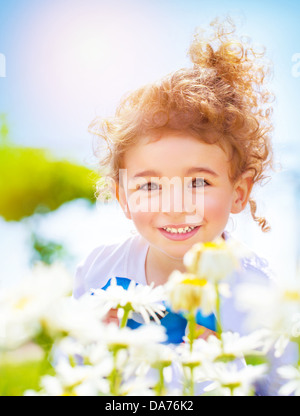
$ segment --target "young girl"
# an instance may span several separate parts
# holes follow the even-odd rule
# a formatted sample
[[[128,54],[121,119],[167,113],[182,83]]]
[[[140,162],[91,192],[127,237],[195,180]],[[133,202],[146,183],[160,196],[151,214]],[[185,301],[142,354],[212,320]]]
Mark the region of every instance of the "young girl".
[[[114,118],[94,122],[100,135],[107,143],[108,153],[100,162],[116,185],[116,196],[127,218],[132,220],[139,234],[118,245],[98,247],[90,255],[84,264],[78,268],[75,284],[75,295],[79,296],[90,288],[104,286],[108,279],[117,275],[130,278],[140,283],[164,284],[174,269],[184,271],[183,256],[196,242],[210,241],[219,236],[225,237],[224,230],[230,214],[241,212],[249,202],[253,218],[265,232],[268,228],[265,219],[256,217],[256,202],[250,197],[253,185],[262,181],[266,169],[271,163],[271,146],[269,134],[272,127],[270,119],[271,109],[268,105],[270,94],[262,88],[267,69],[262,60],[262,55],[256,54],[251,47],[232,37],[235,29],[215,22],[213,36],[209,39],[196,35],[188,53],[194,65],[174,72],[157,82],[145,86],[131,93],[122,101]],[[192,202],[186,204],[184,199]]]
[[[230,214],[240,213],[249,203],[253,218],[264,232],[268,229],[265,219],[256,217],[256,203],[251,197],[252,186],[261,182],[272,161],[272,153],[269,133],[272,127],[271,121],[270,94],[264,90],[263,83],[268,70],[262,59],[251,47],[232,37],[234,29],[228,30],[224,25],[215,23],[213,36],[209,39],[196,35],[188,53],[194,66],[179,70],[152,84],[147,85],[129,94],[121,103],[114,117],[102,121],[98,126],[101,137],[107,142],[108,152],[101,162],[116,185],[116,196],[127,218],[132,220],[138,233],[122,243],[97,247],[78,268],[75,278],[74,296],[78,297],[92,288],[105,288],[113,277],[129,279],[142,284],[164,285],[173,270],[185,271],[182,257],[195,243],[211,241],[219,237],[228,238],[225,228]],[[242,332],[241,315],[227,302],[224,306],[225,329]],[[244,261],[244,269],[250,268],[256,275],[264,276],[264,262],[256,257],[254,263]],[[213,321],[209,319],[200,323],[213,331]],[[181,342],[182,336],[176,341],[169,333],[171,342]],[[115,319],[112,312],[108,319]],[[178,320],[178,326],[185,324]]]

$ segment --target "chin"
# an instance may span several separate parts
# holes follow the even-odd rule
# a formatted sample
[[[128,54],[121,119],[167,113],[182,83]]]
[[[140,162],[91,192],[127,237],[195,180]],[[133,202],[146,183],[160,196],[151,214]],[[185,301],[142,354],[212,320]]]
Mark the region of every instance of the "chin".
[[[171,250],[164,250],[165,254],[169,257],[173,259],[178,261],[182,261],[184,256],[186,253],[192,246],[191,246],[184,249],[185,248],[179,248]]]

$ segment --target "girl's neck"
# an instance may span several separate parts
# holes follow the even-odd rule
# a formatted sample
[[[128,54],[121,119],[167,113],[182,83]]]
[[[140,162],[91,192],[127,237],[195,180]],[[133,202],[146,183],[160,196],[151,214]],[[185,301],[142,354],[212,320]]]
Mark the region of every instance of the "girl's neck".
[[[145,268],[146,280],[148,285],[153,282],[155,286],[162,285],[166,283],[170,275],[174,270],[178,270],[182,272],[186,271],[183,263],[183,259],[178,259],[169,257],[165,254],[156,249],[150,245],[147,254],[145,264]]]
[[[145,265],[145,269],[146,281],[148,285],[153,282],[155,286],[162,285],[166,283],[170,275],[174,270],[178,270],[185,273],[186,269],[183,263],[183,259],[179,258],[173,258],[168,256],[154,247],[150,245],[146,256]],[[221,236],[225,240],[227,239],[227,235],[224,231]]]

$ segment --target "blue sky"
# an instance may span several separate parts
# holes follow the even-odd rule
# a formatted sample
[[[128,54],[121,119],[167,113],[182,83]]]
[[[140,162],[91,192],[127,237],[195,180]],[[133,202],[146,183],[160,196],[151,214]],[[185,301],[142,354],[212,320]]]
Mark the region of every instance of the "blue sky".
[[[300,51],[300,1],[240,1],[143,0],[0,0],[0,52],[6,59],[6,78],[0,78],[0,113],[6,113],[11,129],[11,138],[18,143],[40,147],[48,147],[58,154],[73,157],[82,163],[89,163],[91,156],[91,138],[87,131],[88,124],[97,115],[105,115],[113,113],[119,99],[125,92],[158,78],[169,72],[189,64],[186,53],[196,26],[207,25],[214,18],[229,14],[238,19],[238,33],[249,35],[255,43],[266,45],[267,55],[274,63],[274,77],[271,86],[276,95],[274,140],[280,146],[286,147],[299,141],[298,118],[300,99],[300,77],[293,75],[292,57]]]

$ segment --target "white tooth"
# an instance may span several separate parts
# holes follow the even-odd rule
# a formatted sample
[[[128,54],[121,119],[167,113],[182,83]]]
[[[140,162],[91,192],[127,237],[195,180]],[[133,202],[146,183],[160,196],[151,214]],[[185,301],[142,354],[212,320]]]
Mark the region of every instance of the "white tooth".
[[[162,228],[168,232],[177,234],[178,233],[186,233],[191,231],[195,228],[197,227],[195,226],[187,226],[183,228],[181,227],[177,229],[177,228],[164,227]]]

